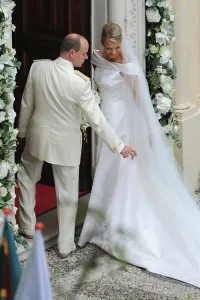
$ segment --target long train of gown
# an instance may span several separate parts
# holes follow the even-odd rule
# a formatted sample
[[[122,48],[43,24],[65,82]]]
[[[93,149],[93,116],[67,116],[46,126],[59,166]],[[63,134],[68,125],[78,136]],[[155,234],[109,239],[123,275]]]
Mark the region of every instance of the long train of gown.
[[[100,152],[87,213],[82,232],[78,243],[81,247],[87,242],[93,243],[116,258],[131,264],[142,267],[152,272],[177,279],[191,284],[200,287],[200,225],[200,212],[195,202],[185,190],[179,192],[172,188],[160,178],[158,171],[149,166],[143,166],[139,158],[140,154],[132,160],[112,153],[103,142]],[[133,128],[130,109],[127,94],[127,84],[122,72],[116,69],[116,65],[106,61],[95,52],[92,57],[97,66],[95,70],[95,79],[102,96],[101,109],[111,125],[125,143],[130,144],[140,133],[140,128]]]

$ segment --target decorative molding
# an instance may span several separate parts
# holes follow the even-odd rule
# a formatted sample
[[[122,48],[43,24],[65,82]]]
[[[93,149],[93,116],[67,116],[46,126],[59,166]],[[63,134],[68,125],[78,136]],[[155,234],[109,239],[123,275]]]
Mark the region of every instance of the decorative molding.
[[[136,54],[137,52],[137,15],[137,0],[128,0],[127,3],[128,1],[126,8],[126,32],[128,36],[129,37],[133,48]]]
[[[108,22],[108,5],[107,0],[91,0],[91,48],[91,53],[92,53],[94,49],[100,49],[101,47],[100,37],[101,35],[101,29],[104,24]],[[94,177],[95,170],[96,166],[96,155],[97,137],[93,129],[92,130],[92,143],[91,147],[92,157],[92,177]],[[92,87],[95,88],[95,85],[93,80],[94,74],[94,70],[91,66],[91,69]]]
[[[126,33],[127,33],[133,47],[134,51],[138,58],[142,66],[145,67],[145,38],[146,34],[145,21],[145,0],[126,0],[126,14],[125,18],[126,24]]]

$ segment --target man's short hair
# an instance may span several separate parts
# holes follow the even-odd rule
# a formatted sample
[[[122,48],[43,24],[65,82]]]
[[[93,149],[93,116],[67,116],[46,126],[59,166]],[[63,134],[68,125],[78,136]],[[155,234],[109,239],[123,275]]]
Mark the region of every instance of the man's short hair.
[[[72,49],[76,51],[76,52],[80,50],[81,46],[81,37],[77,35],[76,37],[68,36],[65,37],[62,42],[60,48],[60,52],[67,52]]]

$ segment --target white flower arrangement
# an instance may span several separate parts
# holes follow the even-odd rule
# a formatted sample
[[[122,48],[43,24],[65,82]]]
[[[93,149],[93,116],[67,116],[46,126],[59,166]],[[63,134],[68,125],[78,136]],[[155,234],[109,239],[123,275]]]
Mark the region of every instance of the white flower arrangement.
[[[178,133],[178,122],[175,114],[173,97],[174,95],[173,81],[176,77],[176,69],[175,64],[172,58],[172,44],[175,39],[175,34],[174,15],[171,7],[170,0],[146,0],[146,14],[147,28],[146,51],[146,64],[147,78],[149,85],[150,91],[155,112],[167,136],[173,139],[180,148],[181,145]]]
[[[13,159],[16,148],[16,143],[17,129],[14,129],[14,121],[16,114],[13,109],[14,95],[14,90],[16,86],[16,78],[17,68],[19,68],[20,64],[15,57],[16,51],[10,47],[9,40],[15,28],[12,24],[11,19],[12,11],[14,6],[13,3],[5,2],[0,4],[0,210],[6,207],[11,209],[10,221],[17,211],[13,204],[15,198],[15,194],[14,190],[15,186],[15,174],[18,168],[14,163]],[[15,232],[13,223],[13,233]]]
[[[83,136],[84,140],[87,141],[87,128],[91,126],[90,125],[87,121],[86,117],[82,114],[81,117],[82,118],[81,123],[81,129]],[[98,105],[100,105],[101,101],[102,100],[100,95],[96,90],[92,90],[93,94],[94,94],[95,100]]]
[[[150,8],[146,10],[146,14],[148,22],[152,23],[156,23],[160,22],[161,17],[158,9],[156,8]]]

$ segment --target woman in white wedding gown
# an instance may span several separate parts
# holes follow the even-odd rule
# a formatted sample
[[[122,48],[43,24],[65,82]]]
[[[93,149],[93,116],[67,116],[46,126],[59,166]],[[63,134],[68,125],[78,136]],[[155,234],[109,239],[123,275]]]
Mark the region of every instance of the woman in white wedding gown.
[[[146,269],[152,272],[177,279],[191,284],[200,287],[200,210],[181,177],[171,149],[153,110],[148,88],[144,74],[129,46],[122,36],[121,29],[118,24],[110,23],[105,25],[102,30],[102,37],[103,51],[94,51],[92,62],[95,67],[95,80],[102,98],[101,109],[112,127],[126,144],[133,145],[137,152],[137,156],[133,159],[124,159],[119,155],[111,153],[105,144],[101,146],[87,215],[78,244],[82,246],[87,242],[93,243],[115,257],[126,262]]]

